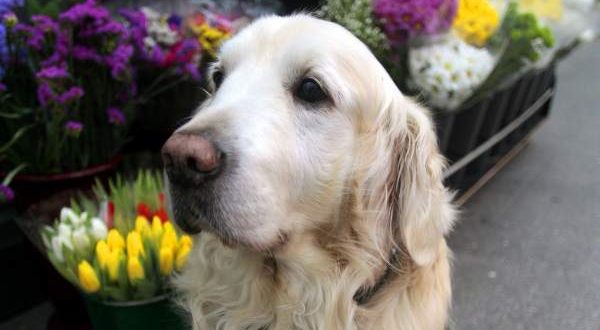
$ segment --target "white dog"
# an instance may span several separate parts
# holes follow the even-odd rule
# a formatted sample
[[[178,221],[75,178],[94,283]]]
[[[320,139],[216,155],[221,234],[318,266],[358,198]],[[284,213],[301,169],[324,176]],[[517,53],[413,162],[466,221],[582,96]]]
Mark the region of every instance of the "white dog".
[[[444,236],[450,230],[455,216],[450,194],[442,184],[443,159],[439,153],[431,120],[425,110],[401,94],[385,70],[367,48],[349,32],[338,25],[304,15],[287,17],[265,17],[253,23],[223,45],[219,57],[211,72],[212,94],[188,123],[176,131],[163,148],[163,156],[169,180],[170,196],[176,221],[185,231],[196,234],[195,245],[186,269],[174,282],[183,295],[182,303],[191,314],[194,329],[442,329],[446,326],[451,296],[449,253]]]

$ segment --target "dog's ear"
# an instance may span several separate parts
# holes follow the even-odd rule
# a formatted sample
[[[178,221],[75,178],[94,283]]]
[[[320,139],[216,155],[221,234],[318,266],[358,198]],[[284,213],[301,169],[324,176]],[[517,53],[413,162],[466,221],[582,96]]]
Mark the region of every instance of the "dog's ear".
[[[451,229],[455,215],[451,202],[452,196],[443,185],[443,172],[445,161],[438,149],[434,128],[426,110],[396,91],[395,95],[384,108],[380,109],[374,130],[375,131],[374,148],[378,148],[377,159],[373,159],[379,173],[371,173],[370,193],[377,197],[371,199],[370,211],[379,208],[385,218],[386,227],[393,231],[387,235],[392,241],[384,246],[397,245],[403,247],[418,265],[427,265],[434,262],[443,242],[443,237]]]

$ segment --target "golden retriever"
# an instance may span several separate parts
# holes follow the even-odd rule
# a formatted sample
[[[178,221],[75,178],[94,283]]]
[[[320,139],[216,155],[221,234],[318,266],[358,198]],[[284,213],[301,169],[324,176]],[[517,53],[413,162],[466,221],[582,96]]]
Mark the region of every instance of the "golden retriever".
[[[195,246],[185,270],[173,282],[182,294],[181,304],[191,313],[193,329],[427,329],[442,329],[446,326],[451,296],[449,253],[444,237],[451,229],[455,215],[451,195],[442,184],[443,158],[439,153],[434,130],[427,111],[401,94],[385,70],[363,43],[339,25],[302,14],[289,17],[267,17],[257,20],[223,45],[217,62],[210,69],[211,95],[199,108],[192,118],[172,135],[162,150],[175,220],[182,229],[195,235]]]

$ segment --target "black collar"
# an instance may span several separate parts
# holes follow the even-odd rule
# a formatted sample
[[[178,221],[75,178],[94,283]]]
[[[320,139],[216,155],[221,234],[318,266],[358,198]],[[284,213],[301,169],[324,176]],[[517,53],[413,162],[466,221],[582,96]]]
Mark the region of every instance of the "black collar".
[[[388,262],[386,262],[386,268],[384,272],[372,287],[362,287],[357,291],[353,297],[354,301],[359,305],[363,305],[369,302],[369,301],[385,284],[391,280],[395,271],[394,269],[399,257],[398,249],[393,248]]]

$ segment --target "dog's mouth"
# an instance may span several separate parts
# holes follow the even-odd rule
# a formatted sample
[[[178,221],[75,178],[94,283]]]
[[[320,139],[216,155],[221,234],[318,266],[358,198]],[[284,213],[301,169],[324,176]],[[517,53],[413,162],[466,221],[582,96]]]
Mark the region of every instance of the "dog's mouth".
[[[228,203],[239,204],[235,207],[223,202],[224,196],[218,195],[209,189],[201,192],[171,183],[169,187],[175,223],[185,232],[194,235],[203,232],[208,232],[218,237],[224,245],[232,248],[241,247],[262,252],[279,250],[286,245],[289,240],[289,234],[281,231],[268,235],[261,234],[261,220],[259,215],[255,214],[239,203]]]

